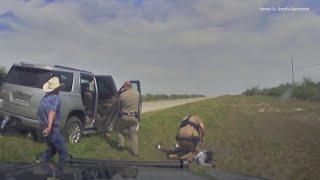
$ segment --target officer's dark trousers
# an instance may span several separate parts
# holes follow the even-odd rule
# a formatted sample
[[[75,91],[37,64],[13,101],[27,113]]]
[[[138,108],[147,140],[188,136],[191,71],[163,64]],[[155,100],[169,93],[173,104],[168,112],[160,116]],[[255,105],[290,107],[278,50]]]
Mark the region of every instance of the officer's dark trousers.
[[[60,132],[59,128],[57,127],[53,127],[53,128],[47,137],[45,137],[45,138],[47,145],[47,150],[41,153],[40,155],[41,159],[47,162],[48,161],[58,152],[59,156],[59,163],[64,163],[67,159],[68,154],[64,139]]]

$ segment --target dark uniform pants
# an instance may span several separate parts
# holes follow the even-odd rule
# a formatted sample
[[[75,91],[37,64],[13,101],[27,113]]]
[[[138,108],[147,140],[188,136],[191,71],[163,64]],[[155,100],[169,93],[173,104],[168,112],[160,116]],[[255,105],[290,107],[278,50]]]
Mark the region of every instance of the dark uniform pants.
[[[68,154],[64,139],[60,132],[59,128],[54,126],[50,133],[46,138],[45,136],[45,140],[47,144],[47,150],[41,153],[40,156],[41,160],[45,161],[45,162],[49,161],[58,151],[59,157],[59,163],[63,163],[66,162]]]
[[[188,159],[186,160],[192,161],[198,152],[199,150],[199,137],[191,137],[190,140],[185,140],[177,138],[176,140],[180,147],[181,152],[183,155],[182,154],[181,159]],[[197,139],[192,139],[195,138]]]
[[[126,128],[128,131],[129,140],[131,153],[134,155],[138,155],[139,154],[138,149],[138,140],[137,133],[138,119],[134,116],[130,116],[124,115],[117,123],[116,128],[118,139],[118,146],[121,147],[125,147],[125,142],[123,133]]]

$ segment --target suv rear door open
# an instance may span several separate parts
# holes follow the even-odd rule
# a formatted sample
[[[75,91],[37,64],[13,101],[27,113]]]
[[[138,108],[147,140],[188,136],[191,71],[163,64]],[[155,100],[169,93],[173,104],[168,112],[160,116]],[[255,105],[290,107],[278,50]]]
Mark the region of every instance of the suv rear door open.
[[[95,76],[97,84],[98,92],[97,90],[98,95],[97,112],[96,110],[95,120],[93,124],[95,128],[99,129],[101,131],[111,131],[118,118],[118,96],[116,86],[112,76],[106,76],[98,75],[100,76]]]

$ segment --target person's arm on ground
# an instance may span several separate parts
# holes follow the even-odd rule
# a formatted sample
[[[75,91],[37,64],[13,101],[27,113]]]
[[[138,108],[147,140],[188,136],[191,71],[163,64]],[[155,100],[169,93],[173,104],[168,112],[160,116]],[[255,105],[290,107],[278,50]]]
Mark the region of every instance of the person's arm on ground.
[[[213,167],[213,164],[203,163],[200,165],[208,167]]]
[[[168,154],[175,154],[181,151],[181,149],[179,148],[173,149],[169,149],[162,147],[159,143],[157,146],[157,150],[158,148],[159,150]]]

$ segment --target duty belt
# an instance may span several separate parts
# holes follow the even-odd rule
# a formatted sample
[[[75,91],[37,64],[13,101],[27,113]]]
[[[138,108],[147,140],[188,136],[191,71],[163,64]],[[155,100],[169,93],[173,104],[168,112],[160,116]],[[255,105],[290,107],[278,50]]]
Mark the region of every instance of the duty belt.
[[[179,141],[184,141],[191,142],[196,145],[197,144],[199,143],[200,139],[200,138],[196,136],[186,137],[182,137],[176,136],[176,140]]]

